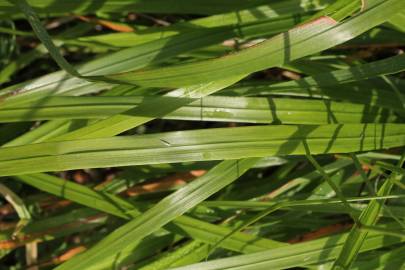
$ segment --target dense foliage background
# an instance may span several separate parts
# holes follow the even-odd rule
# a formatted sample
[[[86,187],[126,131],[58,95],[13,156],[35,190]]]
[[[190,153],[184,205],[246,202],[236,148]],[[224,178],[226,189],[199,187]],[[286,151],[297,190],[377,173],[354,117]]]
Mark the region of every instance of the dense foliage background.
[[[180,269],[184,270],[213,269],[403,269],[405,265],[405,188],[403,163],[405,158],[405,0],[79,0],[0,0],[0,195],[0,269]]]

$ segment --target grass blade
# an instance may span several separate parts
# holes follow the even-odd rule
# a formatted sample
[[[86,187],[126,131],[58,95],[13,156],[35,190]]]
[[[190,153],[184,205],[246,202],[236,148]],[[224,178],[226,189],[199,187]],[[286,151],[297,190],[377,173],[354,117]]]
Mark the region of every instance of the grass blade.
[[[117,253],[131,243],[139,241],[144,237],[158,229],[178,216],[184,214],[185,212],[235,180],[258,161],[257,159],[246,159],[248,160],[224,161],[218,165],[205,175],[183,188],[162,200],[156,205],[141,216],[116,230],[90,250],[78,256],[59,267],[56,269],[81,269],[96,265],[101,261],[114,259]]]
[[[376,4],[360,14],[338,25],[333,19],[326,17],[321,18],[277,36],[256,46],[225,57],[212,60],[195,63],[180,65],[173,67],[155,69],[139,72],[130,72],[106,76],[112,80],[140,85],[152,86],[175,87],[195,84],[222,78],[225,76],[250,73],[283,64],[326,49],[342,43],[351,39],[363,33],[371,28],[384,22],[391,16],[400,10],[405,7],[404,1],[399,0],[391,0],[387,1],[380,1]]]
[[[40,172],[87,168],[119,166],[196,161],[232,159],[236,158],[261,157],[276,155],[299,155],[305,153],[302,141],[306,140],[312,154],[319,154],[364,151],[403,146],[405,142],[405,130],[403,124],[347,124],[343,125],[297,126],[289,125],[245,127],[183,131],[137,136],[123,136],[111,138],[92,139],[42,143],[12,147],[0,148],[0,175],[4,176]],[[213,131],[216,136],[212,137]]]
[[[359,225],[355,225],[351,231],[348,239],[345,243],[344,247],[338,257],[334,264],[333,269],[348,269],[355,259],[364,242],[366,237],[367,237],[368,231],[359,230],[359,226],[361,229],[362,224],[367,226],[371,226],[375,225],[378,219],[379,214],[385,202],[377,201],[371,201],[363,212],[359,218]],[[389,195],[394,185],[388,178],[387,180],[376,194],[380,196]],[[405,157],[405,153],[403,153],[401,160],[399,160],[397,165],[400,169],[404,163]],[[396,173],[392,173],[390,178],[397,179],[401,180],[402,176]]]

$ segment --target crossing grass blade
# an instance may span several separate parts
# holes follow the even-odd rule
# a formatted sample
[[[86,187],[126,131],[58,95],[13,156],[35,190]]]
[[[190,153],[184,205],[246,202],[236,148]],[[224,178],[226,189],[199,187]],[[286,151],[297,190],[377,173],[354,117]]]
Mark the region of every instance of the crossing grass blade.
[[[98,76],[110,73],[142,68],[149,65],[157,64],[179,54],[192,50],[220,42],[228,37],[223,28],[218,29],[206,30],[176,35],[172,37],[161,38],[136,46],[118,51],[114,53],[102,56],[83,64],[76,68],[78,73],[88,76]],[[63,71],[59,71],[39,78],[33,81],[11,86],[0,91],[2,104],[2,107],[11,107],[15,104],[22,103],[32,100],[41,101],[53,95],[60,95],[66,93],[71,93],[73,89],[89,87],[92,93],[111,88],[108,84],[91,82],[80,78],[74,77]]]
[[[122,226],[104,239],[91,249],[83,254],[78,256],[59,267],[56,269],[77,269],[90,268],[95,265],[99,264],[104,260],[110,260],[118,255],[121,250],[131,243],[136,243],[149,234],[155,231],[178,216],[182,215],[188,210],[235,180],[258,161],[257,159],[244,159],[246,160],[225,161],[216,166],[205,175],[162,200],[156,205],[138,218]]]
[[[401,182],[405,128],[404,32],[402,24],[405,2],[401,0],[336,1],[326,0],[201,0],[179,1],[166,0],[102,1],[0,0],[0,84],[0,174],[5,195],[13,194],[24,211],[4,200],[0,202],[0,268],[31,269],[255,269],[399,269],[403,262],[404,223],[405,185]],[[18,216],[30,217],[30,223],[20,227]],[[24,253],[24,245],[38,248],[38,254],[33,248]]]
[[[341,100],[359,104],[367,104],[394,110],[399,111],[403,111],[403,106],[400,99],[392,94],[395,92],[388,88],[388,85],[381,82],[381,80],[370,80],[370,82],[357,81],[353,83],[343,84],[333,84],[333,86],[308,88],[304,86],[298,88],[294,87],[293,88],[277,87],[278,83],[273,85],[266,81],[253,81],[234,86],[226,91],[227,96],[228,95],[242,94],[250,96],[254,95],[265,96],[300,97],[324,99]],[[402,85],[403,81],[397,81],[396,86]],[[402,99],[404,96],[402,93]]]
[[[399,73],[405,69],[405,55],[398,55],[393,57],[388,58],[374,62],[352,67],[347,69],[318,74],[298,80],[285,82],[273,85],[274,87],[279,89],[310,88],[315,87],[319,88],[343,84],[355,81],[365,80],[373,77],[386,75],[394,73]]]
[[[383,206],[384,202],[378,201],[371,201],[365,210],[364,210],[359,218],[360,225],[354,226],[349,235],[349,237],[344,246],[333,266],[334,269],[345,269],[349,268],[352,264],[364,242],[368,232],[360,230],[362,225],[369,226],[375,225],[377,222],[379,214]],[[379,190],[377,194],[381,196],[389,195],[394,185],[392,181],[395,179],[400,181],[404,175],[393,172],[387,180]],[[405,153],[403,153],[401,159],[397,162],[397,167],[400,168],[402,167],[405,159]]]
[[[107,75],[106,77],[119,82],[123,82],[149,86],[168,86],[175,87],[189,85],[210,80],[215,80],[225,76],[250,73],[283,64],[300,58],[329,48],[349,40],[363,33],[376,25],[383,23],[399,10],[405,6],[404,2],[397,0],[381,1],[358,15],[342,23],[338,23],[329,17],[322,17],[305,25],[300,26],[253,47],[231,55],[213,60],[181,65],[165,68],[131,72],[113,75]]]
[[[331,236],[316,240],[302,243],[287,247],[283,247],[264,252],[250,254],[246,255],[234,256],[230,258],[220,259],[198,264],[176,268],[172,269],[185,270],[205,269],[203,270],[236,269],[246,270],[255,269],[282,269],[295,267],[303,263],[307,265],[322,263],[337,257],[338,253],[342,248],[345,240],[348,234]],[[384,246],[402,242],[405,238],[386,237],[376,234],[370,234],[366,241],[367,244],[362,247],[361,251],[366,251],[369,249],[373,249]]]
[[[15,177],[20,181],[39,189],[62,198],[67,199],[93,209],[125,219],[138,218],[141,214],[140,206],[134,203],[128,201],[108,192],[100,191],[95,191],[89,188],[75,183],[67,182],[57,177],[45,174],[35,174],[31,175],[26,175]],[[212,224],[187,216],[181,216],[174,219],[172,222],[165,226],[168,230],[191,237],[205,243],[211,244],[219,237],[226,234],[229,230],[228,228]],[[240,233],[235,233],[232,237],[222,243],[221,247],[234,251],[245,253],[260,251],[284,245],[284,243]]]
[[[166,96],[173,97],[180,97],[172,102],[163,103],[157,100],[153,100],[119,114],[114,115],[108,118],[82,128],[73,131],[57,137],[53,140],[66,140],[78,138],[97,138],[109,136],[114,136],[152,120],[157,117],[167,114],[190,102],[194,99],[199,99],[221,90],[235,83],[244,77],[244,75],[240,76],[233,76],[220,80],[178,89],[172,91],[166,94]],[[151,116],[147,113],[151,111],[155,111]]]

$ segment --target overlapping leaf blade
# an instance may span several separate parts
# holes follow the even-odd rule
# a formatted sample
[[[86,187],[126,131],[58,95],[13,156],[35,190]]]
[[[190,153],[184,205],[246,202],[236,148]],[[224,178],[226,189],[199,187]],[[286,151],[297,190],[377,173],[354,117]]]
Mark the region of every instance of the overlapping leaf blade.
[[[40,172],[65,170],[83,168],[121,166],[192,161],[217,160],[254,157],[262,157],[276,155],[301,155],[305,153],[302,143],[304,139],[308,144],[312,154],[320,154],[374,150],[400,146],[404,144],[405,138],[404,124],[346,124],[347,125],[296,126],[290,125],[228,128],[211,130],[182,131],[140,136],[93,139],[43,143],[4,148],[0,149],[0,176]],[[211,136],[214,131],[215,137]]]

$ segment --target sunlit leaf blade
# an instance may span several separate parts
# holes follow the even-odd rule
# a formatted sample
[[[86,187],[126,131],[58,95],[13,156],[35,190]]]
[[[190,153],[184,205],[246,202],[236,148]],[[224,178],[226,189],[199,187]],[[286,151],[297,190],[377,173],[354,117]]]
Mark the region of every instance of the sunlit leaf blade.
[[[337,257],[339,252],[342,248],[345,240],[347,238],[347,234],[332,236],[317,240],[302,243],[287,247],[283,247],[269,251],[238,256],[234,256],[230,258],[220,259],[198,264],[176,268],[172,269],[185,270],[207,270],[232,269],[249,270],[282,269],[295,267],[301,264],[317,264],[326,262]],[[405,240],[405,238],[387,237],[376,234],[371,234],[367,237],[366,244],[362,247],[361,251],[365,251],[402,242]]]
[[[109,138],[52,142],[4,148],[0,149],[0,175],[11,175],[50,171],[54,171],[83,168],[138,165],[185,161],[198,161],[270,156],[275,155],[295,155],[304,154],[303,139],[307,142],[312,154],[319,154],[375,150],[405,145],[405,130],[403,124],[344,124],[346,125],[296,126],[265,126],[199,130],[193,131],[182,131],[140,136],[124,136]]]
[[[112,115],[121,114],[121,118],[125,120],[125,129],[130,128],[129,119],[137,117],[144,117],[143,121],[137,120],[136,125],[154,117],[159,118],[181,120],[214,121],[223,121],[261,123],[310,124],[344,123],[391,122],[396,120],[395,114],[389,110],[372,106],[322,100],[283,98],[209,96],[197,99],[189,98],[128,96],[124,97],[100,97],[50,97],[40,104],[33,102],[17,105],[10,109],[0,109],[0,122],[9,122],[66,119],[101,119],[113,116],[114,120],[107,121],[111,124],[116,124],[118,117]],[[148,108],[158,104],[160,109],[151,113],[146,109],[141,109],[139,107]],[[159,110],[166,110],[166,114]],[[172,110],[180,105],[179,109]],[[167,109],[161,108],[166,105]],[[111,125],[104,124],[110,128]]]
[[[6,197],[0,204],[0,269],[132,269],[136,270],[197,269],[401,269],[403,262],[405,185],[403,181],[402,153],[405,143],[405,104],[403,0],[272,0],[119,0],[82,0],[62,1],[40,0],[0,0],[0,132],[0,191]]]
[[[151,102],[146,102],[138,107],[132,108],[119,114],[114,115],[108,118],[82,128],[57,137],[55,140],[66,140],[80,138],[97,138],[110,136],[114,136],[130,129],[138,126],[152,120],[157,117],[167,114],[190,102],[194,99],[199,99],[223,89],[235,83],[244,77],[244,75],[240,76],[231,76],[221,80],[191,86],[174,90],[166,94],[166,96],[173,97],[180,97],[171,102],[163,103],[158,100],[151,100]],[[154,110],[154,114],[150,115],[147,112]]]
[[[404,2],[399,0],[390,0],[388,1],[380,1],[376,4],[358,15],[342,23],[337,23],[332,19],[327,17],[323,17],[279,35],[256,46],[225,57],[212,60],[189,64],[179,65],[172,67],[136,72],[131,72],[107,76],[108,78],[118,81],[150,86],[170,86],[174,87],[194,84],[200,82],[219,79],[227,74],[231,75],[251,73],[257,71],[277,65],[281,65],[297,59],[329,48],[349,40],[363,33],[373,27],[384,22],[396,12],[405,6]]]

